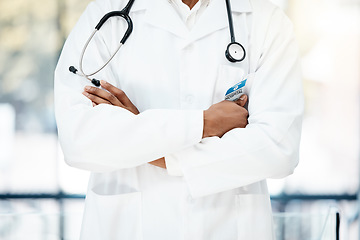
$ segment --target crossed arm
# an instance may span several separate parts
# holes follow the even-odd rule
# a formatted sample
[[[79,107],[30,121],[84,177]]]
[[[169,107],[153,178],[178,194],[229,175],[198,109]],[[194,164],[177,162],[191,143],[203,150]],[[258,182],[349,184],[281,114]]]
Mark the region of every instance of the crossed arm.
[[[215,136],[220,137],[232,129],[237,128],[244,128],[247,124],[248,111],[243,107],[247,101],[247,96],[243,95],[241,98],[234,102],[227,101],[223,101],[210,106],[210,108],[204,111],[204,119],[203,138]],[[125,92],[119,89],[107,82],[102,80],[101,85],[102,89],[90,86],[85,86],[83,94],[92,101],[94,107],[100,104],[109,104],[126,109],[136,115],[140,113],[136,107],[127,96]],[[166,168],[165,160],[164,157],[156,160],[148,163],[162,168]]]

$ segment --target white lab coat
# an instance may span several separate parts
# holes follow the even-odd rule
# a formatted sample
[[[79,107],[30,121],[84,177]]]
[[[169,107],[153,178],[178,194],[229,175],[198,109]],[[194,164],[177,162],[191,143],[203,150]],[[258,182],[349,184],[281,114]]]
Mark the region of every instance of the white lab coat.
[[[126,4],[126,0],[97,0],[90,4],[70,35],[63,49],[55,74],[55,107],[60,141],[67,163],[72,166],[91,171],[82,229],[81,239],[132,240],[192,240],[273,239],[271,208],[265,179],[284,177],[292,173],[297,164],[303,108],[303,97],[298,54],[291,23],[281,10],[265,0],[231,0],[236,40],[244,45],[248,55],[242,63],[230,63],[225,57],[225,49],[230,40],[225,4],[224,0],[211,0],[210,4],[190,32],[167,0],[136,0],[130,14],[134,24],[133,33],[110,64],[94,77],[106,80],[125,91],[141,113],[137,116],[122,108],[104,104],[94,107],[82,93],[84,86],[91,84],[88,80],[68,72],[69,65],[78,66],[78,60],[84,44],[100,18],[109,11],[122,9]],[[202,139],[203,123],[203,110],[224,99],[225,91],[243,78],[249,75],[245,90],[249,97],[249,124],[243,129],[232,129],[221,138],[215,137]],[[107,59],[122,37],[123,21],[113,18],[103,28],[85,54],[84,69],[88,72],[97,68]],[[168,167],[167,171],[147,163],[164,156]]]

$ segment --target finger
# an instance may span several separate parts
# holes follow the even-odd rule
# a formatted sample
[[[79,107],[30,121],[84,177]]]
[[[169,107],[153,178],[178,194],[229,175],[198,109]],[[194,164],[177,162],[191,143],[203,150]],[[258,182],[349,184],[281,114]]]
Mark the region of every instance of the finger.
[[[103,80],[100,81],[102,87],[107,90],[111,93],[117,98],[121,101],[121,103],[127,107],[135,107],[133,103],[130,100],[125,93],[125,92],[109,83]]]
[[[240,106],[244,107],[248,99],[247,95],[245,94],[243,94],[239,99],[234,102]]]
[[[121,100],[118,99],[111,93],[102,89],[90,86],[86,86],[84,89],[85,92],[103,99],[109,102],[113,105],[123,107],[125,106],[119,101]]]
[[[94,95],[84,91],[82,94],[92,101],[93,107],[95,103],[95,105],[102,104],[108,104],[112,105],[112,103],[104,99],[99,97],[100,96]]]

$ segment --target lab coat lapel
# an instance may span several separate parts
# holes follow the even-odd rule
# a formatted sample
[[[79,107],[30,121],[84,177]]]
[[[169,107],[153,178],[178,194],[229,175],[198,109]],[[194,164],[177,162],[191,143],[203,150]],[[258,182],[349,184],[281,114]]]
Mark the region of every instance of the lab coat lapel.
[[[167,31],[172,33],[179,37],[183,38],[187,38],[189,32],[186,26],[182,21],[178,15],[178,14],[174,8],[168,0],[148,0],[148,4],[146,14],[146,21],[155,27],[160,28]]]
[[[197,23],[192,30],[189,40],[185,45],[186,45],[210,34],[221,29],[229,27],[226,5],[225,0],[210,0],[210,4],[199,19]],[[232,13],[252,12],[252,9],[249,0],[232,0],[231,3]],[[230,34],[229,36],[229,42],[230,40]]]

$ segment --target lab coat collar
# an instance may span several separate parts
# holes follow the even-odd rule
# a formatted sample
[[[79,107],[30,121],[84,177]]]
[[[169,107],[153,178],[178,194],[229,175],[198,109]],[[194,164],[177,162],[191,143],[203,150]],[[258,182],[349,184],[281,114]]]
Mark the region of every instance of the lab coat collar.
[[[165,30],[174,34],[182,38],[186,38],[187,34],[188,34],[188,30],[186,26],[182,21],[171,2],[167,0],[147,0],[147,5],[146,14],[145,18],[148,23],[153,26]]]
[[[248,12],[252,12],[252,7],[250,3],[250,0],[232,0],[231,3],[232,12],[244,13]],[[225,1],[223,0],[223,1],[225,5]]]
[[[208,7],[203,13],[203,14],[199,19],[192,30],[190,37],[187,42],[182,46],[185,47],[189,44],[210,34],[216,31],[226,28],[229,26],[227,13],[225,0],[210,0],[210,3]],[[251,12],[252,10],[249,0],[231,0],[232,13],[244,13]]]
[[[250,3],[249,0],[232,0],[231,3],[231,7],[233,12],[252,12],[252,8]],[[148,7],[148,5],[152,6],[153,1],[145,0],[135,0],[134,4],[131,10],[133,12],[137,11],[146,10]],[[164,2],[169,2],[169,0],[161,0]],[[214,0],[210,0],[210,2],[216,1]]]
[[[131,8],[130,13],[133,12],[144,10],[146,10],[148,5],[149,0],[135,0],[132,7]]]
[[[189,43],[223,28],[228,27],[228,20],[226,12],[226,5],[224,0],[211,0],[209,5],[191,31],[185,25],[172,5],[170,0],[136,0],[132,8],[131,12],[134,12],[142,10],[146,10],[146,21],[155,27],[160,28],[172,33],[177,36],[187,40],[186,46]],[[232,12],[244,13],[253,11],[249,0],[232,0],[231,2]]]

